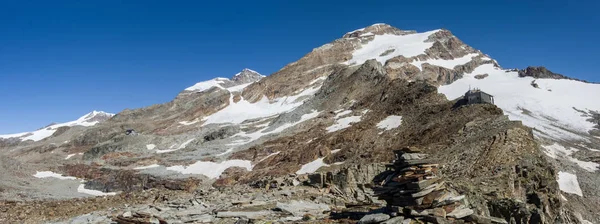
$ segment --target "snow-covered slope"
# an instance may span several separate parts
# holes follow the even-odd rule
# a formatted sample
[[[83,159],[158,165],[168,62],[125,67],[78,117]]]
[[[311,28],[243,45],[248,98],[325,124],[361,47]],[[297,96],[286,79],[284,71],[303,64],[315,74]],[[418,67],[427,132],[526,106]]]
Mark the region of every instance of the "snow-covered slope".
[[[249,85],[253,82],[257,81],[265,77],[265,76],[251,69],[245,68],[240,72],[235,74],[231,79],[219,77],[209,80],[201,82],[196,83],[196,84],[185,89],[185,91],[189,91],[200,92],[208,90],[214,87],[228,90],[231,92],[241,92],[245,87]]]
[[[363,64],[366,60],[375,59],[383,64],[390,59],[397,56],[411,57],[424,54],[426,50],[432,46],[434,42],[426,42],[429,36],[439,31],[439,29],[427,32],[403,35],[383,34],[385,35],[375,35],[373,40],[353,52],[352,59],[346,62],[348,64]],[[390,52],[386,54],[383,52]]]
[[[514,120],[521,120],[526,125],[532,127],[537,135],[563,140],[582,139],[581,134],[586,134],[595,127],[581,111],[600,111],[600,101],[592,100],[590,96],[600,96],[600,85],[565,79],[535,79],[531,77],[519,77],[517,71],[510,71],[495,67],[491,64],[485,64],[478,67],[472,72],[464,75],[464,78],[458,80],[449,85],[439,87],[439,92],[445,94],[450,100],[462,97],[469,88],[478,88],[494,96],[495,104],[499,107]],[[476,79],[474,75],[487,74],[488,76],[482,79]],[[532,84],[534,80],[539,88],[535,88]]]
[[[361,41],[354,47],[351,58],[340,63],[351,65],[359,65],[373,58],[382,64],[390,76],[412,80],[424,80],[440,85],[439,92],[444,94],[451,100],[461,97],[471,88],[478,88],[494,96],[495,102],[513,120],[521,120],[526,125],[534,128],[536,136],[560,140],[582,140],[589,137],[589,131],[594,130],[596,124],[590,121],[591,112],[600,112],[600,101],[589,98],[593,96],[600,96],[600,85],[567,79],[520,77],[518,70],[506,70],[499,67],[495,60],[463,43],[448,31],[439,29],[420,33],[412,31],[402,31],[385,24],[376,24],[347,33],[344,39],[356,39]]]
[[[38,141],[46,138],[52,135],[59,128],[65,126],[92,126],[98,123],[108,119],[115,115],[113,114],[101,111],[93,111],[73,121],[63,123],[55,124],[49,126],[35,131],[12,134],[0,135],[0,139],[16,138],[22,141],[32,140],[33,141]]]

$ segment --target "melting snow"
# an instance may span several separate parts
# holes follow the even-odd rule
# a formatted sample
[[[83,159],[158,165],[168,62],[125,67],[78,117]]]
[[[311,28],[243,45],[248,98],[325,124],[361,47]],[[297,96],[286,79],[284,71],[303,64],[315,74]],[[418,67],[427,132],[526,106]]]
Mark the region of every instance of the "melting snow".
[[[400,126],[402,122],[402,116],[392,115],[389,116],[381,121],[376,125],[378,129],[390,130],[396,128]]]
[[[244,84],[231,87],[227,88],[228,91],[233,92],[240,92],[244,91],[242,90],[253,83],[246,83],[248,84]]]
[[[196,139],[190,139],[180,145],[178,148],[174,148],[173,149],[174,145],[169,149],[163,150],[156,150],[156,153],[160,154],[165,153],[176,151],[184,148],[190,143]]]
[[[110,192],[106,193],[101,191],[88,189],[85,188],[85,184],[80,184],[77,189],[78,192],[81,193],[97,196],[110,196],[118,194],[115,192]]]
[[[370,59],[375,59],[384,65],[387,60],[397,56],[402,55],[408,58],[425,53],[425,50],[433,46],[433,42],[425,42],[431,34],[438,32],[440,30],[429,31],[429,32],[401,35],[383,34],[385,35],[376,35],[373,40],[365,44],[361,48],[354,51],[351,59],[345,63],[349,65],[354,64],[361,64]],[[393,48],[394,51],[384,56],[379,56],[383,53]]]
[[[181,165],[168,167],[166,169],[182,173],[183,174],[200,174],[206,176],[210,178],[217,178],[227,169],[231,167],[239,167],[244,168],[249,171],[252,171],[252,166],[251,161],[243,160],[228,160],[220,163],[208,162],[203,161],[199,161],[186,167]]]
[[[154,144],[150,144],[146,145],[146,147],[148,150],[152,150],[155,149],[156,145]]]
[[[325,164],[323,161],[324,158],[319,158],[302,166],[301,169],[296,172],[296,174],[302,174],[313,173],[317,171],[320,167],[327,167],[330,165]]]
[[[251,103],[243,99],[234,104],[233,99],[233,95],[231,95],[229,105],[223,109],[205,118],[205,122],[204,125],[208,124],[229,123],[239,124],[246,120],[272,116],[289,111],[304,103],[299,99],[302,97],[314,95],[321,87],[317,87],[309,88],[293,96],[283,97],[269,101],[266,97],[262,97],[257,103]]]
[[[344,111],[336,112],[336,114],[334,118],[335,119],[337,119],[341,117],[345,117],[344,116],[349,114],[353,112],[350,110],[342,110]]]
[[[151,165],[136,167],[132,169],[138,170],[147,169],[159,167],[161,166],[157,164],[152,164]]]
[[[600,164],[592,162],[588,162],[579,160],[571,156],[572,154],[578,151],[578,150],[574,148],[566,147],[562,146],[557,143],[555,143],[552,145],[543,146],[545,154],[554,159],[564,158],[576,164],[587,171],[594,172],[600,169],[599,168]]]
[[[179,122],[179,124],[187,126],[190,125],[194,124],[200,121],[201,120],[196,119],[192,121],[183,121]]]
[[[36,171],[36,174],[33,175],[34,177],[39,178],[55,178],[63,180],[74,180],[78,179],[76,177],[68,176],[64,176],[61,174],[55,173],[51,171],[45,171],[39,172],[41,171]]]
[[[315,110],[314,109],[311,113],[305,114],[301,116],[300,120],[292,123],[286,123],[269,132],[267,132],[267,134],[276,133],[278,133],[289,128],[297,125],[298,124],[311,119],[316,118],[319,114],[319,112]]]
[[[256,163],[259,163],[273,156],[277,155],[282,151],[278,151],[274,153],[272,153],[261,159]]]
[[[558,176],[558,182],[560,190],[567,193],[575,194],[579,196],[583,196],[583,194],[578,182],[577,177],[576,175],[569,173],[561,171],[559,171]]]
[[[233,148],[231,148],[227,149],[225,152],[218,154],[216,155],[218,156],[223,156],[232,152],[233,150]]]
[[[449,85],[439,86],[438,92],[445,94],[450,100],[462,97],[469,88],[478,88],[494,96],[495,104],[502,109],[513,120],[521,120],[526,125],[537,129],[536,134],[553,138],[565,140],[582,139],[579,135],[562,130],[565,128],[580,132],[587,133],[595,125],[587,121],[587,117],[583,117],[574,108],[600,111],[600,101],[594,100],[589,100],[589,96],[600,96],[600,85],[587,83],[571,80],[537,79],[536,82],[540,88],[531,87],[532,77],[518,77],[518,72],[509,72],[495,67],[491,64],[485,64],[478,67],[471,73]],[[475,75],[485,73],[489,75],[486,79],[475,79]]]
[[[427,63],[433,65],[442,67],[450,69],[454,69],[454,67],[459,65],[463,65],[471,61],[473,57],[479,56],[480,55],[476,53],[472,53],[464,56],[460,58],[456,58],[451,60],[435,59],[431,59],[423,61],[415,61],[411,62],[411,64],[416,66],[417,67],[421,70],[422,70],[422,64]]]
[[[78,154],[70,154],[66,156],[65,160],[67,160],[76,155]]]
[[[347,128],[351,126],[351,124],[356,123],[360,121],[362,116],[348,116],[350,117],[346,117],[338,119],[334,124],[326,128],[327,132],[331,133],[332,132],[333,132]]]
[[[336,150],[332,150],[331,153],[332,154],[334,154],[341,151],[341,149],[334,149]]]
[[[293,127],[297,125],[298,124],[316,117],[320,114],[315,110],[314,109],[311,113],[305,114],[301,116],[300,120],[292,123],[285,123],[271,131],[265,131],[269,128],[266,126],[262,129],[254,132],[252,133],[242,132],[237,134],[231,137],[242,137],[247,138],[244,140],[239,140],[235,141],[228,145],[236,145],[245,144],[256,140],[262,137],[270,134],[279,133],[291,127]]]

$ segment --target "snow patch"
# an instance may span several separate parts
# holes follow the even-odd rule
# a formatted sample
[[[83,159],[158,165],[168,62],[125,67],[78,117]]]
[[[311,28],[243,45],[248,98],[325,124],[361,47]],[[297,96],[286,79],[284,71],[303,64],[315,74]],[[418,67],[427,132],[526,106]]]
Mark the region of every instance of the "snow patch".
[[[320,86],[316,87],[308,88],[293,96],[289,96],[276,99],[269,101],[264,95],[257,103],[251,103],[243,99],[237,102],[238,103],[233,102],[233,95],[230,96],[230,102],[228,106],[219,111],[204,118],[205,120],[204,125],[211,124],[229,123],[240,124],[246,120],[255,119],[272,116],[289,111],[303,104],[305,100],[300,100],[300,98],[314,95],[320,88]]]
[[[63,180],[74,180],[78,179],[76,177],[68,176],[64,176],[61,174],[55,173],[51,171],[36,171],[36,174],[33,175],[34,177],[39,178],[55,178]]]
[[[336,112],[336,116],[335,114],[334,119],[338,119],[345,116],[346,115],[350,114],[351,113],[353,112],[350,110],[342,110],[344,111]]]
[[[339,152],[343,149],[334,149],[336,150],[332,150],[331,153],[332,154],[334,154]]]
[[[362,117],[363,116],[348,116],[350,117],[346,117],[338,119],[334,124],[326,128],[327,132],[329,133],[344,129],[349,127],[354,123],[360,122]]]
[[[282,151],[278,151],[274,153],[272,153],[261,159],[257,162],[257,164],[273,156],[277,155]]]
[[[383,64],[388,60],[394,57],[402,55],[407,58],[426,53],[425,50],[433,46],[433,42],[425,42],[429,36],[439,31],[440,30],[429,31],[429,32],[401,35],[386,34],[382,35],[376,35],[373,40],[363,45],[362,48],[358,49],[353,52],[352,59],[351,59],[344,63],[348,65],[357,64],[361,64],[370,59],[374,59]],[[382,53],[392,49],[395,51],[381,57]]]
[[[146,147],[148,150],[152,150],[156,148],[156,145],[154,144],[147,144]]]
[[[151,164],[151,165],[136,167],[132,169],[136,170],[140,170],[153,168],[160,167],[160,165],[156,164]]]
[[[400,126],[402,122],[402,116],[394,115],[390,115],[381,121],[376,125],[378,129],[390,130],[396,128]]]
[[[285,123],[278,127],[270,131],[267,131],[268,125],[261,129],[257,131],[251,133],[243,132],[237,134],[231,137],[240,137],[247,138],[244,140],[237,140],[228,145],[239,145],[248,143],[256,140],[262,137],[270,134],[279,133],[287,129],[303,122],[314,118],[318,116],[320,112],[313,110],[311,113],[305,114],[301,116],[300,120],[292,123]]]
[[[173,149],[174,145],[168,149],[164,150],[156,150],[156,153],[160,154],[165,153],[176,151],[184,148],[190,143],[196,139],[190,139],[185,142],[179,145],[181,146],[174,148]]]
[[[319,158],[302,166],[296,173],[297,174],[302,174],[313,173],[317,171],[320,167],[327,167],[330,165],[325,164],[323,161],[324,158]]]
[[[580,167],[590,172],[594,172],[598,170],[600,165],[598,163],[582,161],[572,157],[572,154],[578,151],[577,149],[569,147],[565,147],[556,143],[551,145],[543,146],[545,154],[552,158],[557,159],[565,159],[572,162],[576,164]]]
[[[301,116],[300,120],[292,123],[286,123],[269,132],[265,133],[268,134],[275,133],[279,133],[291,127],[293,127],[305,121],[315,118],[319,115],[319,112],[315,110],[314,109],[311,113],[305,114]]]
[[[227,149],[225,152],[218,154],[216,155],[218,156],[223,156],[232,152],[233,150],[233,148],[231,148]]]
[[[65,160],[67,160],[76,155],[78,154],[70,154],[66,156]]]
[[[578,182],[577,177],[576,175],[567,172],[559,171],[558,175],[558,179],[557,181],[559,185],[560,190],[567,193],[575,194],[579,196],[583,196],[583,194]]]
[[[228,160],[220,163],[200,161],[197,162],[188,166],[182,166],[180,165],[168,167],[165,169],[178,172],[184,174],[200,174],[208,177],[212,179],[217,178],[227,169],[231,167],[239,167],[244,168],[249,171],[252,171],[252,166],[251,161],[243,160]]]
[[[190,125],[194,124],[200,121],[201,120],[196,119],[192,121],[184,121],[178,122],[179,124],[187,126]]]
[[[110,196],[115,195],[118,193],[116,192],[110,192],[106,193],[101,191],[88,189],[85,188],[85,184],[80,184],[77,189],[78,192],[81,193],[97,196]]]

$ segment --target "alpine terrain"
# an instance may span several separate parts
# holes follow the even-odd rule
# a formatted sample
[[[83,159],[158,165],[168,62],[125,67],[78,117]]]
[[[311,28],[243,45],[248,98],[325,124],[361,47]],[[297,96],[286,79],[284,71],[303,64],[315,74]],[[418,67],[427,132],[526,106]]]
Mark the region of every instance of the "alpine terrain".
[[[506,69],[488,55],[465,44],[449,31],[443,29],[424,32],[401,30],[386,24],[376,24],[344,34],[341,38],[314,49],[303,57],[267,77],[247,68],[230,78],[217,78],[197,83],[185,89],[169,102],[112,114],[93,112],[71,122],[51,125],[32,132],[0,136],[0,223],[363,223],[600,223],[600,103],[592,96],[600,96],[600,85],[554,73],[543,67]],[[474,103],[465,93],[492,97],[493,101]]]

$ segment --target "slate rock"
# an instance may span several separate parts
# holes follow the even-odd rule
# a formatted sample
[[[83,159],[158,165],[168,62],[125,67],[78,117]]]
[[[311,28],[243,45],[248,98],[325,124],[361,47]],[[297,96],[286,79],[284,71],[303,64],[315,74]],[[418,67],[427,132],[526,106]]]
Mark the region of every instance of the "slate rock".
[[[381,223],[382,224],[402,224],[404,220],[404,217],[402,216],[399,216],[395,217]]]
[[[359,220],[358,224],[365,224],[380,223],[389,219],[390,219],[390,216],[387,214],[381,213],[378,213],[374,214],[370,214],[365,216]]]

